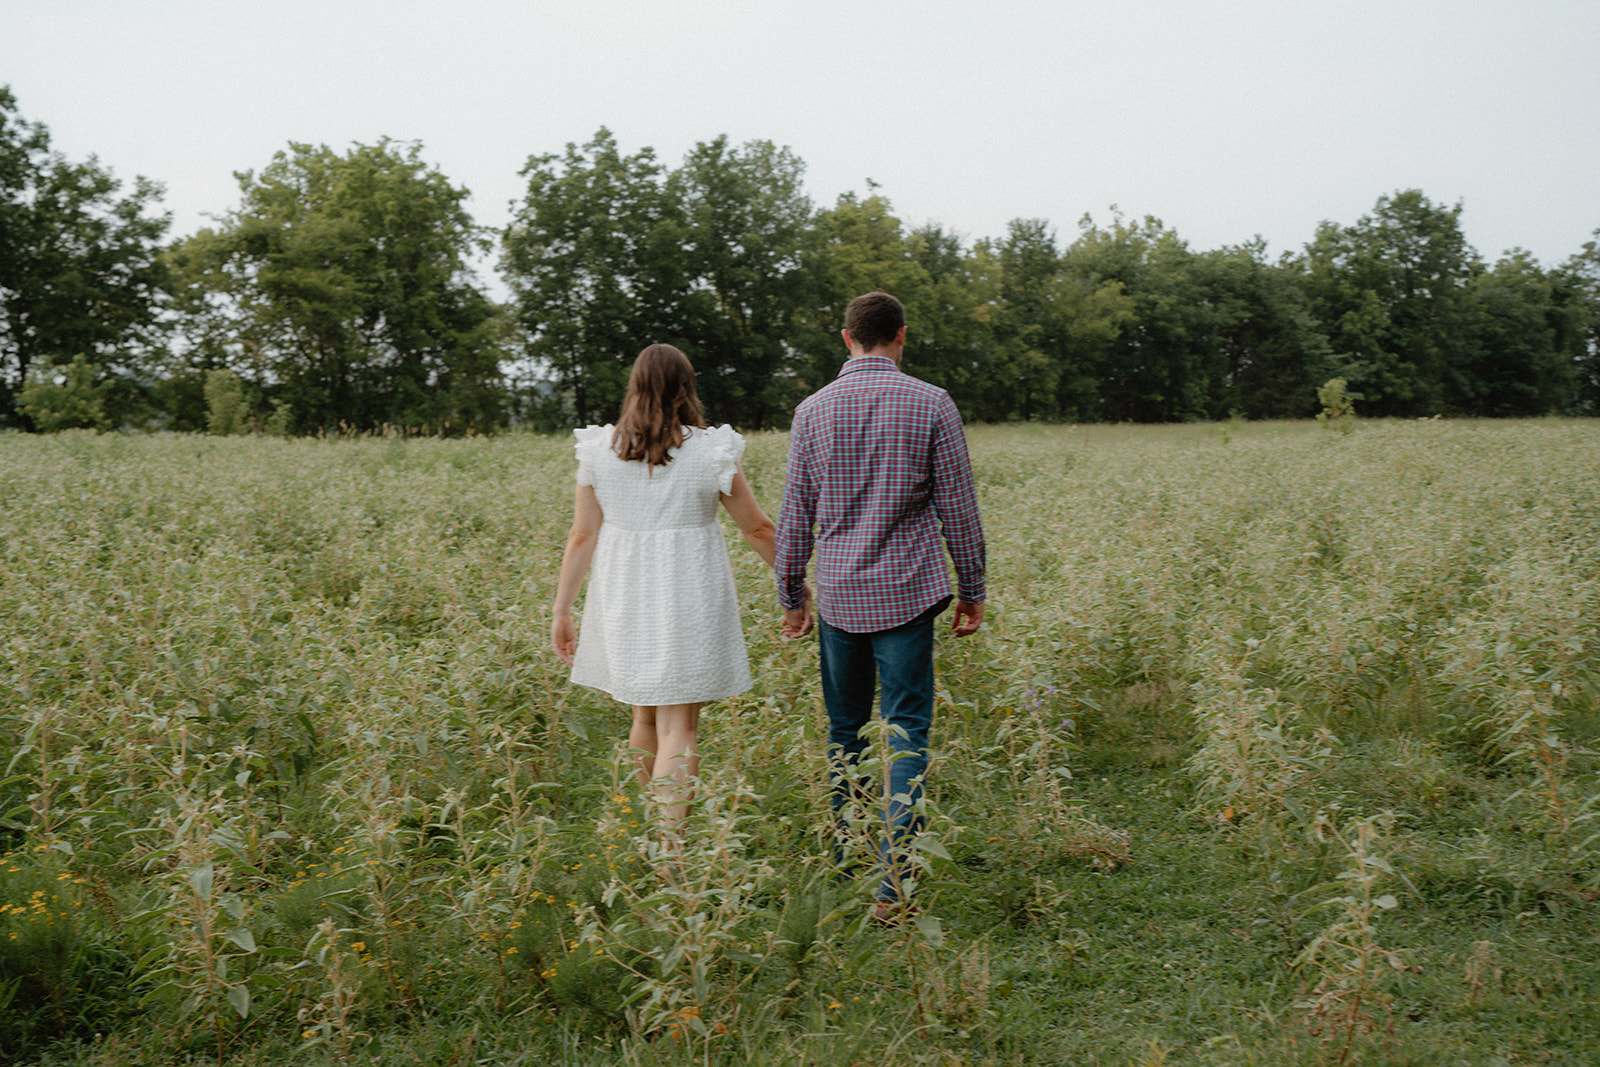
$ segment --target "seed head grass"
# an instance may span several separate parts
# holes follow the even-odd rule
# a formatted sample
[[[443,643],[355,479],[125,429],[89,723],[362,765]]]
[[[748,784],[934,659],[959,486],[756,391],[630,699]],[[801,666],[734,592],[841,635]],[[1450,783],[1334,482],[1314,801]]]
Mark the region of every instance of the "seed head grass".
[[[990,551],[988,618],[976,638],[939,638],[937,706],[922,837],[908,844],[920,911],[886,927],[871,921],[873,879],[834,872],[815,641],[782,641],[770,575],[728,528],[755,688],[705,710],[697,794],[680,849],[665,849],[629,767],[626,708],[568,682],[546,636],[574,485],[571,440],[517,434],[469,440],[0,435],[0,1061],[56,1064],[477,1062],[487,1064],[1471,1064],[1591,1062],[1600,1041],[1600,867],[1595,750],[1600,728],[1600,427],[1590,421],[1367,421],[1347,435],[1308,422],[1179,427],[976,426],[969,435]],[[781,500],[785,436],[751,434],[744,471],[770,515]]]

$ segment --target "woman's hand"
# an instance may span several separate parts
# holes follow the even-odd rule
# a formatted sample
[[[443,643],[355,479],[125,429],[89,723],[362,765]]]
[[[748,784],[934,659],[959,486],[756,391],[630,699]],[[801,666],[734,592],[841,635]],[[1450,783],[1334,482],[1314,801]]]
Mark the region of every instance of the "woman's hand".
[[[783,621],[780,625],[780,631],[783,637],[793,640],[801,638],[810,633],[814,626],[815,620],[813,608],[813,595],[810,585],[805,585],[804,590],[804,599],[799,607],[786,611]]]
[[[558,657],[568,666],[572,666],[576,645],[576,630],[570,614],[558,614],[553,618],[551,628],[551,645]]]

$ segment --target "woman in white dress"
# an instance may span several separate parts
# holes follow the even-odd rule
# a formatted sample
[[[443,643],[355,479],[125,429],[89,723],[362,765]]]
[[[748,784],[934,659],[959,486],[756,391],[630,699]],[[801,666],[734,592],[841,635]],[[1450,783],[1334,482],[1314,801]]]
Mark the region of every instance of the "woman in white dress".
[[[618,424],[575,430],[578,465],[574,520],[566,547],[553,611],[552,644],[557,655],[572,668],[572,681],[604,691],[632,707],[631,747],[639,753],[636,776],[657,797],[667,831],[675,831],[687,814],[690,780],[698,773],[697,726],[703,703],[744,692],[751,684],[732,570],[716,510],[720,501],[750,545],[769,565],[773,564],[775,527],[757,503],[739,467],[744,439],[728,426],[706,429],[688,357],[674,346],[655,343],[636,357]],[[590,577],[580,636],[572,617],[573,605],[586,576]]]

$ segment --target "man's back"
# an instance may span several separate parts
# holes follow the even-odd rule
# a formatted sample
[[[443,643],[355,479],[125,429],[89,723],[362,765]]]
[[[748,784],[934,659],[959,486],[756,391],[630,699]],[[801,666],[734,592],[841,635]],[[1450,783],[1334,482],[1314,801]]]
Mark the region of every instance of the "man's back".
[[[801,588],[814,523],[818,553],[817,578],[820,614],[831,626],[858,634],[891,628],[913,618],[952,592],[940,545],[941,526],[962,582],[962,599],[983,599],[983,542],[960,417],[945,391],[901,372],[890,357],[869,355],[850,358],[837,379],[798,406],[791,430],[790,462],[778,543],[778,576],[786,589]]]

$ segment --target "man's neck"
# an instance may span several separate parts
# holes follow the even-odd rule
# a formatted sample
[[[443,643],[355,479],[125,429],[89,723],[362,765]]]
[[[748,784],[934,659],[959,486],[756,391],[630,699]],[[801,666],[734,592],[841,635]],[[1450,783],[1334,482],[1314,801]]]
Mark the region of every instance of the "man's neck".
[[[900,363],[904,345],[881,345],[869,350],[864,350],[854,347],[850,349],[849,359],[864,357],[879,357],[891,359],[898,367]]]
[[[850,354],[851,359],[864,356],[876,356],[889,359],[899,366],[906,338],[906,329],[902,325],[891,340],[880,343],[869,349],[862,349],[848,329],[841,330],[841,335]]]

